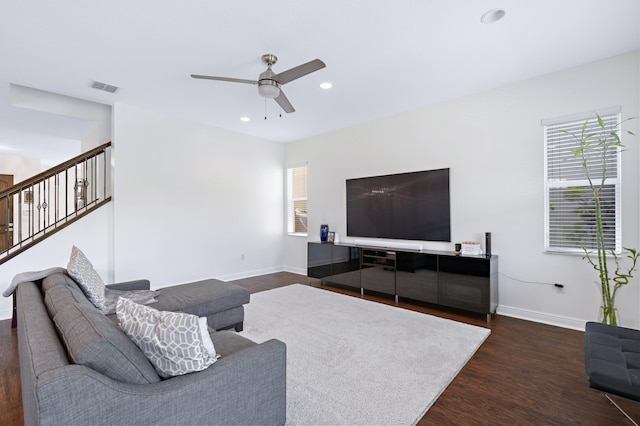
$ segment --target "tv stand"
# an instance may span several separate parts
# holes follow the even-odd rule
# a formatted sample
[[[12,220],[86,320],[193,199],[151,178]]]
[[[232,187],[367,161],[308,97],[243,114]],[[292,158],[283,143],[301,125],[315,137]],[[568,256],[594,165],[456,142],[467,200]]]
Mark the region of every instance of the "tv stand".
[[[430,251],[373,246],[345,243],[331,243],[308,242],[308,277],[320,279],[322,284],[343,286],[359,289],[361,293],[374,292],[395,296],[395,302],[403,298],[485,314],[489,323],[497,308],[498,300],[498,257],[494,255],[488,257],[482,256],[463,256],[452,252]]]

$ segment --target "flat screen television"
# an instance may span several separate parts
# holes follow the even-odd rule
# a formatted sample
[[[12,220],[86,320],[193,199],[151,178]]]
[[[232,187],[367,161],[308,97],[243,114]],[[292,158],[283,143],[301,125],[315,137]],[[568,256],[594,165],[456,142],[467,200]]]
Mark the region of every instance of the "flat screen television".
[[[347,236],[359,237],[451,242],[450,216],[449,168],[352,179],[346,179]]]

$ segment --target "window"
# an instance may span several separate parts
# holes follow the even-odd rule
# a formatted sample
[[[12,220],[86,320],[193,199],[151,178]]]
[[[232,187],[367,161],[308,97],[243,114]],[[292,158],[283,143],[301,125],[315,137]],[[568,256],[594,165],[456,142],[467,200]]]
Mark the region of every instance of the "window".
[[[583,160],[587,164],[592,182],[597,186],[601,186],[600,197],[605,249],[620,252],[621,242],[620,209],[621,151],[618,146],[603,147],[595,136],[591,140],[590,149],[583,151],[584,155],[576,155],[576,150],[580,148],[581,135],[593,133],[603,135],[614,132],[620,135],[620,112],[616,111],[601,115],[603,127],[599,124],[596,114],[558,121],[544,122],[545,142],[545,252],[583,253],[583,249],[597,249],[595,207],[595,199],[589,185],[588,177],[583,167]]]
[[[293,167],[287,168],[287,208],[288,230],[288,234],[296,234],[307,235],[307,210],[308,203],[307,196],[307,165],[302,166]]]

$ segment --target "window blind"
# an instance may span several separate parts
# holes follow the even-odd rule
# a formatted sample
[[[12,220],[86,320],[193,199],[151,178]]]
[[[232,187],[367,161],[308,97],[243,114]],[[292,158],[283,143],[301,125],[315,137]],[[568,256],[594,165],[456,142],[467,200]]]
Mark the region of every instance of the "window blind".
[[[288,233],[294,233],[307,234],[307,214],[308,210],[307,187],[307,165],[293,167],[287,168],[287,190],[288,198],[287,211]]]
[[[612,113],[601,117],[604,123],[604,129],[600,126],[596,117],[586,118],[545,125],[545,250],[553,252],[582,252],[583,248],[590,249],[597,249],[595,208],[596,202],[589,184],[589,179],[600,189],[599,196],[601,207],[603,230],[606,250],[620,251],[620,147],[610,147],[605,150],[602,144],[597,143],[598,137],[591,138],[591,149],[584,151],[584,155],[576,155],[585,122],[584,134],[606,134],[612,132],[619,133],[620,113]],[[584,171],[583,162],[587,164],[589,175]]]

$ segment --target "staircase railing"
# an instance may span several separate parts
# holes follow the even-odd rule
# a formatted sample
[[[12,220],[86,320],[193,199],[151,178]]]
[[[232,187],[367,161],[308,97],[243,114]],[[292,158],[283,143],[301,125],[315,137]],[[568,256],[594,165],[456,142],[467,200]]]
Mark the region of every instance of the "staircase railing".
[[[0,191],[0,211],[6,215],[7,223],[6,229],[0,229],[0,264],[18,255],[39,242],[64,228],[94,210],[111,201],[111,142],[108,142],[4,190]]]

